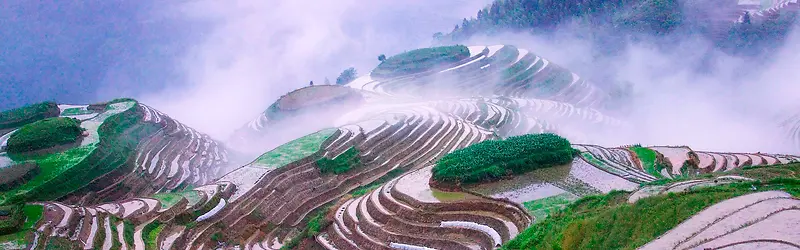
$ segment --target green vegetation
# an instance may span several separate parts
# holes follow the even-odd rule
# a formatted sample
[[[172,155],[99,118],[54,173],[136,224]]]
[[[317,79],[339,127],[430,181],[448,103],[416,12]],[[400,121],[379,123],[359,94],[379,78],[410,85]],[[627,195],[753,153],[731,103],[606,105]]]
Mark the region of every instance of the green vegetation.
[[[163,208],[167,208],[171,207],[179,202],[184,196],[180,193],[159,193],[153,195],[152,198],[159,200]]]
[[[311,212],[314,216],[309,217],[305,226],[299,234],[294,237],[282,246],[280,250],[285,250],[292,249],[296,248],[299,244],[304,238],[313,238],[317,236],[323,229],[331,223],[331,221],[326,219],[326,215],[332,204],[327,204]]]
[[[56,117],[58,118],[48,118],[25,125],[10,136],[7,143],[7,151],[13,155],[14,154],[36,151],[36,150],[45,149],[64,144],[76,142],[81,135],[84,129],[80,127],[80,121],[76,119],[72,118]]]
[[[134,244],[134,235],[135,225],[132,223],[124,219],[123,224],[123,238],[128,246],[133,246]]]
[[[64,110],[61,114],[63,116],[73,116],[80,115],[91,114],[95,112],[84,108],[78,107],[75,108],[69,108]]]
[[[143,240],[145,244],[145,249],[158,249],[158,244],[157,239],[159,234],[163,229],[166,225],[157,220],[148,224],[143,228],[142,233]]]
[[[267,168],[278,168],[290,163],[301,159],[319,151],[323,143],[338,130],[334,128],[329,129],[325,129],[309,135],[305,136],[282,145],[260,156],[259,158],[255,160],[254,165]]]
[[[384,183],[397,177],[404,173],[402,168],[397,168],[390,171],[385,175],[374,181],[364,186],[360,186],[349,193],[354,197],[359,197],[364,195],[379,187]]]
[[[614,191],[606,195],[585,197],[553,214],[544,221],[533,225],[507,244],[503,249],[634,249],[648,243],[698,212],[720,201],[749,193],[770,190],[784,190],[795,196],[800,195],[800,180],[780,178],[765,182],[757,181],[716,186],[679,193],[672,193],[644,198],[633,204],[627,203],[628,192]]]
[[[114,216],[110,216],[109,218],[111,233],[116,239],[119,234],[117,228],[120,219]],[[118,250],[116,249],[121,249],[121,245],[119,241],[117,240],[112,240],[112,244],[111,249]]]
[[[453,63],[469,58],[470,54],[467,47],[462,45],[449,46],[426,48],[418,49],[399,54],[385,59],[372,71],[371,76],[381,78],[388,78],[423,72],[441,65]]]
[[[433,179],[439,182],[444,182],[460,184],[465,184],[492,181],[511,174],[521,174],[532,170],[566,164],[572,161],[573,157],[578,154],[577,150],[572,148],[570,142],[564,138],[557,135],[549,134],[531,134],[511,137],[505,140],[494,140],[484,141],[450,153],[439,160],[433,170]]]
[[[330,173],[337,174],[341,174],[347,172],[353,168],[360,166],[360,158],[358,157],[359,151],[353,146],[352,146],[346,150],[346,151],[332,159],[329,159],[324,157],[317,160],[316,164],[322,174]]]
[[[337,85],[344,85],[348,83],[349,83],[357,78],[357,72],[355,68],[353,67],[349,67],[351,68],[346,69],[337,77],[336,82]]]
[[[0,235],[0,249],[28,249],[34,237],[33,231],[29,230],[24,230],[12,234]]]
[[[40,220],[43,215],[44,206],[40,205],[30,205],[26,204],[23,209],[23,212],[26,218],[25,222],[22,227],[24,229],[33,229],[36,224]]]
[[[0,235],[2,235],[17,232],[23,225],[25,219],[23,209],[23,204],[17,204],[13,205],[4,206],[0,207]]]
[[[543,221],[547,216],[560,210],[564,208],[572,202],[576,200],[578,197],[569,193],[565,193],[545,198],[526,202],[523,203],[523,205],[534,217],[536,223]]]
[[[158,130],[158,125],[140,122],[142,118],[133,107],[136,103],[119,103],[108,106],[112,108],[91,121],[83,122],[97,127],[97,130],[89,130],[91,137],[96,137],[97,142],[74,148],[61,152],[44,155],[25,156],[22,162],[33,162],[39,165],[41,172],[30,180],[10,191],[0,193],[0,204],[5,204],[36,200],[54,200],[83,187],[98,177],[126,164],[129,158],[134,152],[140,140],[150,135]]]
[[[42,102],[15,109],[0,112],[0,130],[15,128],[43,119],[59,116],[60,110],[55,102]]]
[[[659,178],[664,178],[659,171],[667,167],[662,163],[657,161],[657,154],[654,150],[647,148],[643,147],[636,145],[638,146],[633,146],[628,149],[632,150],[640,160],[642,164],[643,169],[648,173],[653,176]]]

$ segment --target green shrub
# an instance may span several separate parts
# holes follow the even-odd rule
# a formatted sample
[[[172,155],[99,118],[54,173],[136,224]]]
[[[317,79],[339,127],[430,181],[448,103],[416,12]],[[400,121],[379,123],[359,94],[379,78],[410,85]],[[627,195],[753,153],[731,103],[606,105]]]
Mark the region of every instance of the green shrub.
[[[23,211],[23,204],[13,204],[15,205],[4,206],[0,206],[0,235],[10,234],[18,231],[25,221],[25,217]]]
[[[353,67],[349,67],[351,68],[346,69],[337,77],[336,82],[337,85],[343,85],[349,83],[357,78],[357,72],[355,68]]]
[[[14,128],[46,118],[56,117],[60,115],[60,110],[55,102],[42,102],[15,109],[0,112],[0,130]]]
[[[468,47],[461,45],[455,45],[453,46],[447,46],[427,48],[418,49],[399,54],[385,59],[374,69],[371,75],[375,77],[393,77],[423,72],[430,69],[443,64],[454,63],[470,57]]]
[[[505,140],[494,140],[486,141],[452,152],[439,160],[433,170],[433,179],[440,182],[463,184],[492,181],[511,174],[519,174],[537,169],[566,164],[572,161],[573,157],[578,154],[578,150],[572,148],[570,142],[564,138],[554,134],[533,134],[511,137]]]
[[[84,129],[80,127],[80,121],[73,118],[68,118],[58,117],[56,118],[49,118],[32,123],[24,126],[10,136],[7,143],[7,151],[10,153],[21,153],[44,149],[59,145],[71,143],[75,142],[81,135]]]
[[[317,160],[317,166],[323,174],[329,173],[340,174],[344,173],[355,167],[356,167],[360,164],[360,160],[358,156],[359,152],[355,147],[351,147],[340,155],[332,159],[324,158]]]

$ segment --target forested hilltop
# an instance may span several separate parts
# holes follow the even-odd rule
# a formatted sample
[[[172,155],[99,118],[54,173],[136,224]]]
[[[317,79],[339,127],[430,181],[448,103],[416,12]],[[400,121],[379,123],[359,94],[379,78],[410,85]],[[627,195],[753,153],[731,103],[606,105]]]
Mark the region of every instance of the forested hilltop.
[[[496,0],[479,11],[475,17],[465,18],[450,31],[445,33],[441,32],[434,34],[434,40],[445,44],[462,42],[476,35],[495,35],[502,32],[527,32],[539,35],[550,35],[559,28],[567,27],[576,30],[579,35],[591,40],[606,51],[612,52],[627,40],[637,40],[652,37],[697,34],[710,38],[716,45],[731,53],[754,55],[768,51],[782,42],[796,22],[798,3],[786,0],[762,1],[756,3],[752,1],[720,0],[709,1],[699,0],[589,0],[567,1],[541,0]]]

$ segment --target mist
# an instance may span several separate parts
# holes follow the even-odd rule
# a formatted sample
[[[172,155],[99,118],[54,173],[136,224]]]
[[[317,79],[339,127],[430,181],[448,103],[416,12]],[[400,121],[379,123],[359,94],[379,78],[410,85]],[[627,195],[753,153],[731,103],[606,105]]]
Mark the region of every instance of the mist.
[[[333,83],[340,72],[347,67],[355,67],[362,76],[378,64],[377,54],[392,55],[417,48],[432,46],[431,35],[436,32],[448,31],[464,17],[468,18],[491,1],[377,1],[297,2],[244,0],[223,3],[207,0],[177,4],[162,12],[189,23],[209,27],[200,38],[186,44],[186,52],[174,59],[178,75],[177,82],[157,91],[140,95],[138,99],[217,139],[225,140],[236,130],[260,115],[276,99],[290,91],[308,85],[309,80],[321,85],[326,79]],[[594,81],[601,87],[609,81],[628,81],[634,84],[631,111],[619,118],[630,123],[633,129],[608,133],[589,133],[591,141],[608,146],[624,144],[663,145],[687,145],[697,150],[797,153],[784,141],[786,136],[777,123],[800,105],[792,95],[800,90],[793,82],[800,73],[790,69],[800,61],[800,31],[794,30],[782,49],[765,60],[731,56],[719,51],[705,37],[691,36],[653,38],[626,42],[618,54],[606,56],[581,34],[583,28],[567,24],[559,27],[554,36],[544,37],[518,33],[506,33],[486,37],[476,36],[462,43],[466,45],[510,44],[529,50]],[[270,148],[319,129],[324,123],[306,121],[288,131],[275,131],[283,136],[271,137]],[[667,51],[661,45],[666,41],[675,42]]]
[[[333,84],[341,71],[349,67],[355,67],[360,75],[367,74],[378,62],[377,57],[380,53],[390,55],[417,48],[430,46],[433,32],[450,29],[463,18],[472,15],[491,0],[455,1],[431,1],[417,0],[409,1],[371,0],[327,1],[263,1],[251,0],[225,1],[201,0],[172,5],[153,15],[166,16],[187,23],[209,27],[197,40],[185,42],[186,52],[175,59],[175,68],[179,76],[176,81],[157,91],[140,95],[138,99],[219,140],[225,140],[237,129],[258,116],[279,97],[294,89],[308,85],[313,80],[315,84],[323,84],[327,77]]]
[[[732,152],[759,152],[798,153],[788,141],[787,129],[779,127],[780,122],[797,112],[800,102],[795,96],[800,90],[797,82],[800,72],[789,69],[794,65],[800,65],[800,30],[794,29],[784,45],[773,54],[760,58],[731,56],[719,50],[707,38],[694,35],[663,37],[653,37],[626,42],[618,53],[612,55],[604,54],[585,37],[582,28],[567,24],[559,27],[555,34],[546,37],[520,33],[507,33],[488,36],[474,36],[466,44],[511,44],[528,50],[589,79],[599,86],[607,86],[611,82],[627,81],[633,83],[633,93],[629,105],[631,110],[618,118],[632,125],[621,131],[591,133],[588,138],[591,142],[609,146],[627,144],[689,146],[696,150]],[[662,46],[666,41],[675,42],[666,49]]]

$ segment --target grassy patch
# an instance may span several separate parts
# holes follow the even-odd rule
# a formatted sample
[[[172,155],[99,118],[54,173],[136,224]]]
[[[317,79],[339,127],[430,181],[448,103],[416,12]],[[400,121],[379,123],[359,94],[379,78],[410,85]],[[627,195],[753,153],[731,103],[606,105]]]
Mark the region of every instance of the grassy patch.
[[[179,193],[159,193],[154,195],[151,197],[160,201],[162,207],[165,208],[171,207],[179,202],[184,196],[183,194]]]
[[[516,136],[503,140],[494,140],[484,141],[450,153],[439,160],[433,170],[433,179],[440,182],[463,184],[492,181],[511,174],[521,174],[532,170],[566,164],[572,161],[578,151],[572,148],[568,140],[555,134],[527,134],[529,135]]]
[[[254,165],[269,168],[278,168],[295,161],[299,160],[312,154],[320,150],[321,145],[332,135],[338,130],[333,128],[319,131],[315,133],[305,136],[282,145],[260,156],[254,163]]]
[[[158,236],[163,229],[167,225],[158,221],[154,221],[150,223],[143,228],[142,234],[146,249],[158,249],[158,244],[157,240]]]
[[[453,46],[448,46],[425,48],[413,50],[390,57],[383,61],[373,70],[371,75],[375,77],[393,77],[423,72],[443,64],[454,63],[470,57],[469,49],[465,46],[461,45],[455,45]]]
[[[123,237],[125,241],[128,246],[134,246],[134,237],[135,225],[129,221],[125,220],[123,222]]]
[[[332,222],[326,219],[326,215],[332,204],[327,204],[319,208],[312,212],[313,216],[309,217],[305,226],[299,234],[295,237],[289,240],[285,245],[281,247],[281,250],[287,250],[296,248],[299,244],[304,238],[311,238],[315,237],[327,226]]]
[[[663,178],[660,172],[665,166],[657,162],[657,154],[654,150],[647,148],[639,146],[634,146],[629,148],[632,152],[633,151],[640,160],[645,171],[651,175],[658,178]]]
[[[396,168],[389,172],[385,175],[374,181],[364,186],[360,186],[349,193],[354,197],[359,197],[364,195],[381,186],[386,182],[395,178],[401,175],[404,171],[400,168]]]
[[[340,174],[347,172],[353,168],[358,167],[360,163],[360,160],[358,156],[359,152],[354,146],[352,146],[341,154],[332,159],[329,159],[324,157],[317,160],[316,164],[319,169],[321,173],[326,174],[327,173]]]
[[[10,136],[7,142],[7,151],[12,154],[29,152],[75,142],[81,135],[84,129],[80,127],[80,121],[72,118],[57,117],[59,118],[48,118],[25,125]]]
[[[33,231],[29,230],[24,230],[12,234],[0,235],[0,249],[28,249],[33,239],[33,235],[34,235]]]
[[[0,112],[0,130],[14,128],[46,118],[56,117],[60,114],[60,110],[55,102],[44,102],[26,106],[19,108]]]
[[[69,108],[64,110],[61,114],[63,116],[75,116],[80,115],[91,114],[95,112],[84,108],[78,107],[75,108]]]
[[[606,195],[585,197],[557,212],[544,221],[533,225],[503,247],[506,249],[634,249],[648,243],[698,212],[720,201],[749,193],[770,190],[783,190],[796,195],[800,192],[800,182],[796,179],[777,179],[767,182],[756,182],[738,183],[695,190],[682,193],[674,193],[644,198],[633,204],[626,203],[628,192],[615,191]]]
[[[523,205],[536,219],[536,223],[543,221],[546,217],[555,212],[565,207],[578,198],[570,193],[565,193],[545,198],[526,202],[523,203]]]
[[[42,205],[25,205],[23,209],[23,212],[26,218],[24,223],[22,227],[24,229],[34,229],[34,227],[39,220],[40,220],[43,215],[43,211],[44,209]]]

